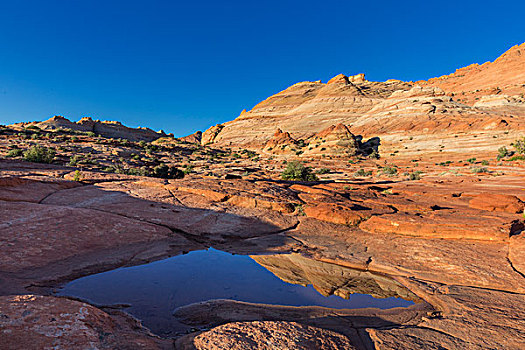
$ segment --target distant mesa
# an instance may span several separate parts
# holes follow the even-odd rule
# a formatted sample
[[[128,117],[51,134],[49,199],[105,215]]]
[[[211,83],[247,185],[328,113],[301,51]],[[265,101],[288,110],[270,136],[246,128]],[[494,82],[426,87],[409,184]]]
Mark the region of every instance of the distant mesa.
[[[159,138],[168,136],[162,131],[156,132],[148,128],[133,128],[127,127],[116,121],[106,121],[94,120],[89,117],[83,117],[77,122],[72,122],[68,119],[62,116],[55,116],[45,121],[33,124],[43,130],[67,129],[85,132],[93,132],[107,138],[120,138],[132,141],[145,141],[150,142]]]

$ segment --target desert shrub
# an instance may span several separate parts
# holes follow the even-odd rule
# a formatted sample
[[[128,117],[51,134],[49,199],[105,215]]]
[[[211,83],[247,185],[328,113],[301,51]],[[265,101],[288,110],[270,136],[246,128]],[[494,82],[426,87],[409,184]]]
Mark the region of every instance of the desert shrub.
[[[70,156],[70,160],[68,164],[71,166],[75,166],[82,160],[82,156],[80,155],[75,155],[71,157]]]
[[[379,159],[380,157],[379,153],[375,150],[374,150],[369,154],[369,158],[375,159]]]
[[[382,168],[382,173],[386,175],[392,176],[397,175],[398,171],[396,167],[394,166],[386,166]]]
[[[517,153],[521,154],[525,154],[525,137],[522,137],[522,138],[515,141],[512,145],[515,149]]]
[[[38,146],[33,146],[24,152],[24,158],[26,161],[42,163],[51,163],[54,159],[56,153],[54,149]]]
[[[81,181],[82,175],[80,171],[78,170],[76,170],[74,174],[74,176],[73,180],[76,181]]]
[[[508,159],[508,161],[525,160],[525,155],[516,155]]]
[[[187,166],[186,164],[183,170],[183,173],[186,175],[190,174],[193,170],[193,165],[189,164]]]
[[[488,169],[485,167],[472,167],[471,170],[474,173],[488,173]]]
[[[354,177],[368,177],[372,175],[372,170],[366,171],[364,169],[360,169],[354,173]]]
[[[497,160],[501,160],[501,159],[506,157],[509,156],[509,152],[507,148],[504,146],[503,146],[498,149],[498,151]]]
[[[481,165],[486,166],[490,165],[489,164],[489,161],[487,160],[483,160],[481,163]]]
[[[316,174],[325,174],[330,173],[330,169],[324,168],[320,168],[322,169],[318,169],[316,172]]]
[[[302,162],[296,161],[292,161],[287,163],[285,170],[281,174],[282,179],[286,180],[307,181],[317,181],[318,179],[316,175],[312,173],[312,168],[305,166]]]
[[[415,171],[413,172],[408,175],[408,179],[411,180],[420,180],[421,176],[419,176],[423,173],[420,171]]]
[[[14,148],[16,149],[12,149],[7,153],[7,157],[13,157],[11,158],[18,157],[19,157],[23,155],[23,150],[19,148]]]
[[[172,166],[167,166],[166,164],[162,164],[153,168],[153,176],[156,177],[170,179],[180,179],[184,177],[184,172],[177,168]]]
[[[467,159],[467,163],[468,162],[472,164],[475,163],[476,159],[477,158],[471,158]]]

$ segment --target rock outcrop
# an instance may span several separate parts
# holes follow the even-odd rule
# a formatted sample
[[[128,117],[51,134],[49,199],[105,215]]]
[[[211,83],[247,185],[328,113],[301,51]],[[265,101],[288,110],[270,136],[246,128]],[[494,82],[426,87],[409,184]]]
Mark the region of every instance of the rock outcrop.
[[[204,134],[208,136],[203,143],[261,149],[271,140],[277,127],[288,133],[293,140],[305,140],[335,124],[351,125],[352,133],[368,138],[379,137],[388,150],[405,147],[396,135],[428,135],[427,140],[437,143],[455,133],[456,141],[465,141],[465,134],[495,130],[504,131],[525,129],[523,101],[525,90],[525,43],[512,48],[494,62],[466,67],[451,75],[414,83],[391,79],[384,82],[367,81],[362,73],[354,76],[337,75],[324,84],[319,81],[297,83],[259,103],[249,111],[244,111],[235,120],[211,128]],[[455,148],[453,152],[461,152],[462,148]]]
[[[265,145],[263,150],[270,153],[275,154],[284,154],[288,153],[289,154],[293,152],[297,152],[299,147],[297,141],[291,137],[289,132],[284,132],[278,128],[271,139],[267,141]]]
[[[46,121],[34,123],[33,124],[43,130],[55,130],[59,128],[85,132],[93,132],[107,138],[120,138],[132,141],[146,141],[150,142],[159,138],[168,136],[163,132],[156,132],[148,128],[133,128],[127,127],[116,121],[105,121],[93,120],[89,117],[85,117],[76,122],[72,122],[61,116],[55,116]]]
[[[314,156],[350,157],[354,156],[360,151],[358,142],[355,136],[351,132],[347,126],[342,124],[336,124],[338,125],[333,125],[321,131],[308,140],[308,146],[305,147],[304,156],[310,157]]]
[[[493,62],[487,62],[480,65],[475,63],[463,68],[458,69],[452,74],[430,79],[427,81],[418,81],[417,84],[439,87],[444,90],[454,94],[466,102],[470,103],[474,103],[479,97],[493,93],[501,93],[513,95],[525,92],[525,88],[523,85],[525,81],[525,43],[514,46],[504,53]]]
[[[201,144],[202,137],[203,133],[200,131],[199,131],[187,136],[178,138],[178,140],[184,142],[194,144]]]

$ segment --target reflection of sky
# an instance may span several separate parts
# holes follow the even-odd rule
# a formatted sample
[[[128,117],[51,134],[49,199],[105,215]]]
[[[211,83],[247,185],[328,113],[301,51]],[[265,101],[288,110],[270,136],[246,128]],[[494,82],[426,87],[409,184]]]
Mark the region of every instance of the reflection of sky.
[[[398,298],[377,299],[365,294],[352,294],[348,300],[335,296],[326,297],[317,292],[311,285],[305,287],[284,282],[249,257],[241,255],[234,255],[213,249],[205,251],[197,251],[140,266],[122,268],[78,279],[67,284],[58,294],[79,297],[98,304],[107,304],[126,303],[132,305],[130,312],[140,318],[170,313],[177,307],[211,299],[230,299],[247,302],[299,306],[315,305],[334,308],[360,308],[367,307],[390,308],[400,306],[408,306],[414,303]]]

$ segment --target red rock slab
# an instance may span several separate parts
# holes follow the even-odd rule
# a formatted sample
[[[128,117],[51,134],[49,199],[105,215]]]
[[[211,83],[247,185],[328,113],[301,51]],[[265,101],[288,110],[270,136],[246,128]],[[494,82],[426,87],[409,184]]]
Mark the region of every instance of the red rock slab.
[[[401,213],[387,214],[379,216],[375,216],[360,224],[361,229],[371,233],[389,233],[413,236],[452,239],[468,239],[507,242],[510,236],[515,230],[512,219],[493,216],[483,216],[482,213],[471,213],[473,212],[439,210],[438,211],[422,214]]]
[[[432,329],[426,329],[415,327],[409,328],[397,328],[385,330],[367,329],[371,339],[374,344],[374,348],[379,350],[418,349],[465,349],[480,350],[485,348],[477,344],[472,344]]]
[[[287,234],[313,249],[312,254],[316,259],[354,268],[365,269],[374,272],[397,276],[412,277],[444,284],[453,284],[495,289],[517,293],[525,293],[525,286],[522,276],[513,269],[508,260],[508,242],[483,241],[479,240],[458,240],[410,236],[387,233],[371,233],[363,231],[357,227],[338,225],[307,218],[301,218],[301,222],[296,229],[287,232]]]
[[[514,269],[521,273],[525,277],[525,232],[519,233],[521,234],[511,236],[509,246],[509,259]]]
[[[186,192],[194,194],[203,196],[211,201],[222,202],[228,199],[228,195],[225,193],[214,191],[209,189],[195,188],[184,186],[179,186],[175,184],[171,184],[166,188],[171,189],[178,191]]]
[[[30,268],[39,267],[77,255],[113,247],[123,246],[128,244],[165,239],[173,234],[170,230],[163,227],[126,218],[118,215],[81,208],[72,208],[54,205],[46,205],[23,202],[10,202],[0,201],[0,243],[2,247],[0,251],[0,271],[7,272],[15,272]]]
[[[511,195],[501,194],[487,193],[483,193],[478,195],[471,199],[469,203],[469,207],[489,211],[499,211],[511,213],[521,213],[524,211],[525,205],[520,199],[515,196]]]
[[[276,349],[319,350],[356,349],[349,339],[342,335],[335,332],[310,326],[302,325],[295,322],[271,321],[255,321],[251,322],[236,322],[223,325],[202,333],[194,337],[190,344],[200,350],[210,350],[229,349],[233,350],[250,349],[271,350]]]
[[[79,182],[70,181],[66,181],[58,179],[47,178],[41,181],[27,178],[6,176],[7,177],[0,177],[0,200],[9,201],[39,202],[47,196],[57,191],[64,189],[72,188],[80,186]]]
[[[323,221],[345,225],[356,225],[374,215],[389,213],[394,213],[393,209],[385,205],[382,205],[370,202],[366,203],[359,202],[355,202],[347,200],[345,202],[309,204],[303,209],[307,217],[314,218]]]
[[[313,218],[324,221],[331,222],[336,224],[349,225],[356,225],[366,218],[366,212],[354,210],[348,207],[342,205],[331,203],[321,203],[317,205],[309,205],[304,208],[304,212],[307,217]]]
[[[451,285],[447,286],[435,285],[429,292],[436,306],[442,310],[440,317],[423,317],[416,327],[406,328],[402,327],[396,330],[368,330],[377,348],[398,349],[400,345],[404,347],[413,348],[433,349],[437,343],[448,349],[523,349],[523,341],[525,337],[525,295],[494,290]],[[418,283],[421,286],[428,287],[429,283]],[[412,280],[412,287],[419,282]]]
[[[93,209],[99,211],[116,214],[140,221],[166,226],[196,236],[211,236],[217,238],[231,236],[247,238],[271,234],[294,226],[297,222],[297,218],[263,210],[247,212],[235,207],[228,213],[225,208],[219,207],[205,209],[189,208],[184,206],[155,201],[153,195],[150,200],[145,200],[131,196],[133,194],[143,197],[147,194],[141,192],[137,183],[133,184],[134,190],[128,190],[128,184],[111,183],[102,185],[109,187],[89,186],[63,191],[48,197],[44,203]]]
[[[228,203],[233,205],[245,208],[257,208],[271,210],[276,211],[282,213],[290,213],[294,212],[295,208],[293,204],[291,203],[276,201],[272,198],[262,197],[257,197],[238,195],[233,195],[228,199]]]
[[[85,303],[62,298],[28,295],[0,296],[0,340],[1,348],[6,350],[15,349],[167,349],[172,348],[171,341],[158,338],[142,327],[135,319],[122,315],[118,317],[110,315],[103,311]]]

